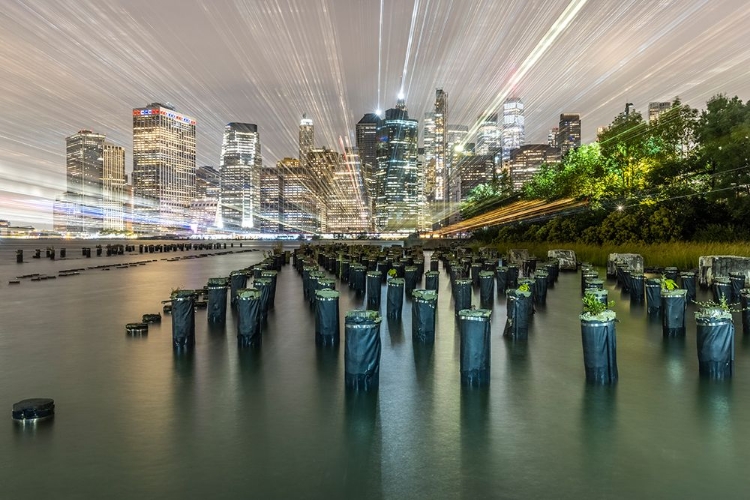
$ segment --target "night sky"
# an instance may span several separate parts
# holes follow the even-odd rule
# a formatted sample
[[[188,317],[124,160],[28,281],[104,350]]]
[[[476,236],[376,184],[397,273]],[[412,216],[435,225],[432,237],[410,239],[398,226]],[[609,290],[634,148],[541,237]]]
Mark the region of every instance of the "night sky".
[[[316,145],[339,148],[353,139],[354,125],[364,113],[393,106],[402,83],[411,117],[420,118],[433,105],[436,86],[449,93],[449,123],[470,125],[510,94],[523,98],[526,108],[526,143],[543,142],[561,112],[581,112],[584,142],[594,140],[597,127],[607,125],[629,102],[646,115],[648,102],[675,98],[699,108],[717,92],[750,99],[750,1],[734,0],[383,0],[374,0],[2,0],[0,22],[0,220],[50,227],[52,199],[65,189],[65,137],[81,129],[93,129],[126,148],[127,171],[132,170],[132,109],[153,102],[171,102],[179,111],[197,119],[198,165],[218,165],[223,125],[234,120],[258,124],[265,163],[297,154],[297,127],[303,111],[315,121]]]

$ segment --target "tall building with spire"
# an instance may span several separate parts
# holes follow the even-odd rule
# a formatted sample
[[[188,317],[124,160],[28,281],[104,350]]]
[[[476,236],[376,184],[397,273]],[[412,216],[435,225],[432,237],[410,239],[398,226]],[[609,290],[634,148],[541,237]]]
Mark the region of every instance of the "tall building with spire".
[[[525,130],[524,105],[521,99],[517,97],[512,97],[505,100],[503,107],[502,150],[502,157],[503,161],[507,161],[510,157],[513,150],[520,148],[525,142]]]
[[[378,143],[378,166],[376,174],[376,186],[375,217],[376,226],[379,231],[394,232],[412,232],[418,229],[419,221],[419,178],[417,157],[418,153],[418,121],[409,118],[403,97],[400,96],[397,106],[386,111],[384,119],[379,122],[377,131]]]
[[[260,223],[258,217],[260,213],[260,183],[262,163],[260,137],[256,124],[232,122],[226,125],[223,138],[220,163],[221,193],[220,227],[231,230],[260,230]]]
[[[308,118],[306,114],[303,114],[299,127],[299,158],[302,163],[306,162],[307,155],[314,147],[314,128],[313,121]]]
[[[169,104],[152,103],[145,107],[133,109],[133,178],[135,230],[141,232],[163,232],[188,231],[190,223],[189,208],[194,196],[196,159],[196,120],[179,112]]]

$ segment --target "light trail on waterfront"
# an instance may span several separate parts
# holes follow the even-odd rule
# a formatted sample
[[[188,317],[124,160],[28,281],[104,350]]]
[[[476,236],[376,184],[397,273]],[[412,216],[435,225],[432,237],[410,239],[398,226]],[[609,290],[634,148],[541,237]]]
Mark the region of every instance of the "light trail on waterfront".
[[[538,2],[479,0],[348,1],[338,0],[232,0],[192,2],[103,1],[85,0],[50,2],[7,1],[0,16],[0,103],[5,111],[0,120],[0,217],[47,226],[51,223],[50,202],[65,189],[65,137],[85,128],[106,134],[109,141],[126,148],[126,171],[132,170],[132,109],[156,101],[174,103],[178,110],[196,118],[198,165],[218,165],[223,126],[230,121],[258,123],[265,166],[298,154],[298,124],[303,112],[315,122],[316,146],[339,147],[339,136],[354,144],[354,125],[364,113],[392,107],[402,86],[410,116],[420,120],[434,105],[436,86],[449,94],[449,124],[475,125],[479,117],[496,108],[500,95],[521,96],[526,106],[526,143],[543,143],[561,112],[581,112],[584,142],[593,140],[597,127],[609,124],[627,101],[643,112],[649,101],[670,100],[678,94],[684,103],[700,108],[716,92],[750,98],[750,78],[745,70],[750,59],[746,27],[750,21],[750,5],[741,0],[627,1],[542,0]]]

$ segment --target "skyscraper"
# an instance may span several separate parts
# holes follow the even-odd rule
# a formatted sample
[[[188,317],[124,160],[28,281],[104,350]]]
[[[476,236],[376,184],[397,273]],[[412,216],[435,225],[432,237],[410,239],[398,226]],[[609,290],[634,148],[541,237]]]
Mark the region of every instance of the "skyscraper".
[[[553,147],[557,148],[558,146],[558,141],[559,127],[554,127],[549,130],[548,137],[548,146]]]
[[[502,154],[503,161],[508,160],[513,150],[518,148],[524,144],[525,140],[525,130],[524,105],[521,99],[516,97],[512,97],[505,100],[503,107]]]
[[[240,123],[232,122],[225,126],[221,155],[220,167],[221,185],[221,227],[232,230],[249,229],[259,230],[258,218],[260,207],[260,179],[262,164],[260,139],[257,125],[248,123]]]
[[[356,144],[361,164],[361,168],[371,214],[373,213],[376,188],[375,175],[377,168],[377,127],[380,119],[377,114],[371,113],[367,113],[356,125]]]
[[[63,232],[84,233],[94,233],[104,230],[124,231],[123,212],[125,175],[124,163],[125,159],[124,148],[107,142],[104,135],[87,130],[82,130],[66,139],[66,192],[56,200],[54,208],[55,229]]]
[[[561,155],[565,155],[570,150],[580,147],[581,143],[581,122],[579,114],[567,113],[569,114],[561,114],[559,123],[558,132],[557,147],[560,149]]]
[[[365,191],[359,156],[356,149],[346,148],[341,162],[339,161],[334,172],[331,195],[327,199],[327,224],[326,233],[342,233],[369,232],[371,228],[371,217]]]
[[[316,214],[317,209],[315,199],[307,182],[308,172],[301,165],[299,160],[294,158],[285,158],[277,162],[277,170],[281,179],[280,189],[281,197],[281,227],[283,232],[300,233],[313,233],[318,232],[318,220]]]
[[[66,191],[63,204],[63,216],[60,224],[68,232],[86,233],[99,232],[103,227],[102,198],[102,183],[105,136],[88,130],[82,130],[66,139]]]
[[[103,229],[108,230],[121,231],[125,230],[124,217],[124,206],[126,202],[125,191],[125,149],[105,141],[103,145],[102,180],[102,195]]]
[[[476,155],[489,155],[494,154],[501,149],[501,132],[498,123],[498,117],[496,112],[484,117],[480,116],[481,122],[478,129],[475,150]]]
[[[192,219],[191,226],[195,232],[204,232],[211,228],[216,227],[218,217],[220,192],[220,174],[213,166],[201,166],[196,169],[196,183],[194,199],[191,205],[191,215]]]
[[[434,153],[435,163],[435,187],[433,200],[439,204],[441,201],[443,206],[434,207],[440,212],[444,212],[445,208],[445,203],[448,199],[446,190],[448,177],[448,156],[449,152],[447,148],[448,118],[448,94],[441,88],[436,88],[436,94],[434,115],[435,125]]]
[[[650,123],[655,121],[664,112],[669,110],[672,106],[672,102],[650,102],[648,108],[648,114]]]
[[[308,152],[314,148],[314,128],[313,121],[307,118],[304,113],[300,122],[299,131],[299,158],[303,165],[306,160]]]
[[[417,168],[418,140],[418,122],[409,118],[408,113],[401,98],[396,107],[386,111],[384,120],[379,122],[377,131],[378,143],[378,166],[376,174],[376,192],[375,213],[376,227],[381,231],[395,231],[412,232],[417,229],[419,219],[418,208],[419,182]]]
[[[136,223],[134,227],[137,231],[156,232],[169,232],[188,229],[190,222],[188,209],[194,196],[196,157],[196,121],[192,118],[177,112],[174,107],[168,104],[153,103],[145,107],[133,109],[133,185]]]

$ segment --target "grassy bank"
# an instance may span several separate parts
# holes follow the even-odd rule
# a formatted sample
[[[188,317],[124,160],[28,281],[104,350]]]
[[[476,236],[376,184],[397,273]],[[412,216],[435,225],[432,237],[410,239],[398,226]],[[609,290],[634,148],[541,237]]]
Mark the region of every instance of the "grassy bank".
[[[750,245],[737,243],[700,243],[682,242],[651,244],[591,245],[579,243],[538,243],[518,242],[516,243],[501,243],[489,245],[504,253],[511,248],[527,248],[531,254],[541,258],[545,258],[549,249],[569,249],[575,251],[579,261],[584,261],[599,266],[605,266],[609,253],[634,253],[641,254],[644,258],[645,267],[662,267],[675,266],[682,270],[692,269],[698,267],[698,257],[705,255],[727,255],[750,256]]]

